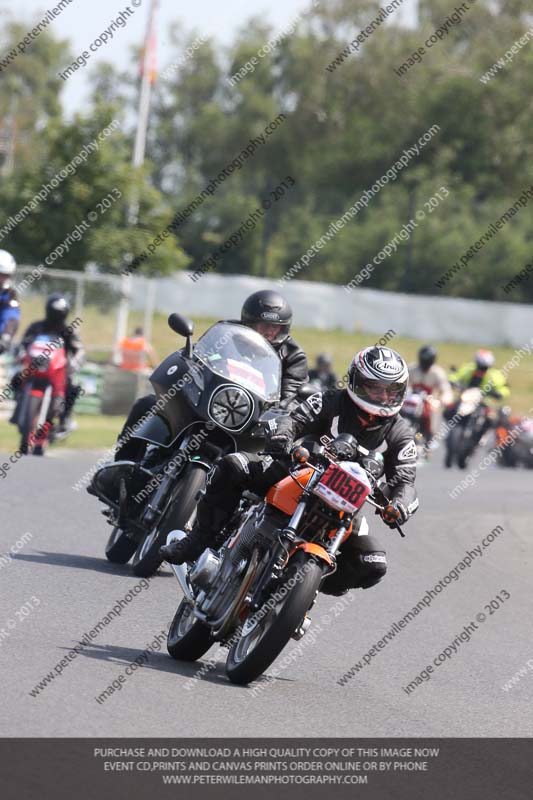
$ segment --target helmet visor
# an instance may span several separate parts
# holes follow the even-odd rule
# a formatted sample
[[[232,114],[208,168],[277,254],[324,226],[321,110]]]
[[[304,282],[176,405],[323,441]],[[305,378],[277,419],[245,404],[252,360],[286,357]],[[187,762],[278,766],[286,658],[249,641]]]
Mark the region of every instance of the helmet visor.
[[[286,338],[289,332],[290,325],[263,321],[249,323],[249,327],[256,331],[268,341],[272,344],[279,344]]]
[[[394,383],[388,383],[381,381],[361,380],[353,389],[354,393],[363,400],[368,403],[377,407],[386,408],[393,408],[402,403],[406,390],[406,382]]]

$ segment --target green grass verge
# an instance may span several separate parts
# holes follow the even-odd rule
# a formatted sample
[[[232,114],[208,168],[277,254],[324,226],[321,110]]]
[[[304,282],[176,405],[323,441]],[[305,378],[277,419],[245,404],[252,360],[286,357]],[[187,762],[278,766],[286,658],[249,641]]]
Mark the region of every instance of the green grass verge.
[[[123,417],[111,416],[102,416],[76,415],[76,421],[79,427],[66,439],[53,445],[53,449],[73,448],[80,449],[106,449],[113,446],[124,422]],[[0,452],[15,452],[20,444],[20,436],[15,426],[4,421],[0,423]]]

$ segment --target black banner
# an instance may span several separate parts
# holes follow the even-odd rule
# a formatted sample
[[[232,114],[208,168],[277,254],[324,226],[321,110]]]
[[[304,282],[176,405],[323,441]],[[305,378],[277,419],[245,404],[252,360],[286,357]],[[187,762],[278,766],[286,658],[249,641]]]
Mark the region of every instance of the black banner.
[[[43,798],[89,800],[96,798],[193,797],[306,798],[365,798],[369,800],[410,800],[414,797],[435,800],[529,800],[533,793],[533,744],[528,739],[147,739],[1,739],[2,784],[1,797],[5,800]]]

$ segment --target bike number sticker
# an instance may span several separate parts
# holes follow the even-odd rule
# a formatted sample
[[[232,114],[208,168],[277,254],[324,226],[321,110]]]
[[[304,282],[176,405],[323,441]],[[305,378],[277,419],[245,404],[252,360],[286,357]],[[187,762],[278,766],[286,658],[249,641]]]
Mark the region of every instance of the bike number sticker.
[[[316,494],[322,497],[328,504],[337,509],[352,512],[357,510],[362,506],[370,492],[370,488],[366,483],[335,464],[331,464],[314,490]]]

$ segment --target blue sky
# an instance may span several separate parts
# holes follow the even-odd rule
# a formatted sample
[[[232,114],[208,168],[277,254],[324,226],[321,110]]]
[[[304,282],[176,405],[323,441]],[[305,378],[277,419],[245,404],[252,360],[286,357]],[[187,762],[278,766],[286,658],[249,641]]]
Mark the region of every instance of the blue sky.
[[[112,40],[93,54],[87,66],[73,73],[64,87],[63,100],[67,113],[83,108],[83,102],[90,84],[91,66],[99,61],[109,61],[124,69],[129,65],[130,46],[142,42],[146,28],[149,0],[134,0],[141,4],[135,9],[132,0],[73,0],[52,23],[55,35],[70,39],[72,52],[77,55],[88,49],[90,43],[116,19],[117,15],[128,6],[134,13],[130,15],[125,26],[116,30]],[[259,15],[272,24],[275,30],[281,31],[291,19],[310,5],[310,0],[205,0],[195,0],[181,3],[170,0],[159,0],[157,28],[158,46],[158,67],[161,71],[171,60],[170,46],[165,32],[173,21],[179,21],[186,30],[194,30],[199,34],[211,36],[227,45],[250,16]],[[45,16],[46,10],[55,7],[57,0],[18,0],[15,4],[10,0],[0,0],[0,10],[28,23],[28,31]],[[416,0],[405,0],[401,11],[403,21],[410,22]]]

